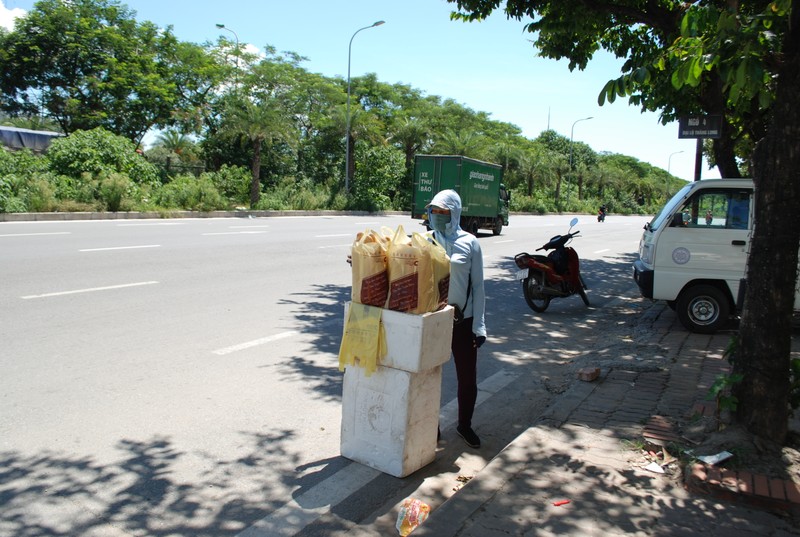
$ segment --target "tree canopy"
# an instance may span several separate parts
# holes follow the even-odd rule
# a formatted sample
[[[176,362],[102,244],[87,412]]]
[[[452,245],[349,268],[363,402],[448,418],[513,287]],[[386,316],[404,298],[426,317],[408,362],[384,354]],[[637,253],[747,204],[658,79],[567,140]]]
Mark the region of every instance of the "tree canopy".
[[[796,283],[800,233],[790,223],[800,200],[800,151],[795,140],[800,139],[800,113],[797,106],[796,89],[800,83],[800,0],[739,0],[734,2],[655,0],[610,0],[602,2],[575,0],[447,0],[459,7],[452,17],[468,21],[480,21],[502,6],[507,17],[532,20],[525,27],[535,35],[534,46],[543,57],[569,59],[569,69],[583,69],[601,47],[624,59],[622,76],[611,79],[599,93],[599,104],[623,97],[647,110],[659,110],[664,122],[684,115],[711,114],[723,116],[722,134],[713,144],[714,158],[723,177],[740,177],[740,160],[752,171],[756,187],[755,222],[748,258],[748,280],[734,369],[742,380],[734,389],[739,400],[736,416],[750,431],[780,443],[785,439],[788,425],[791,321]]]

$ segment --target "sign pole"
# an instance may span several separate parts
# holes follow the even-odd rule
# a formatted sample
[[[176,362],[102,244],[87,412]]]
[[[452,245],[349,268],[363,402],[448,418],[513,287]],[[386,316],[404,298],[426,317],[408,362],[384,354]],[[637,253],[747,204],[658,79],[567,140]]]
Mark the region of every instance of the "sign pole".
[[[701,178],[701,173],[703,157],[703,138],[698,138],[696,142],[695,170],[694,177],[694,181],[699,181]]]

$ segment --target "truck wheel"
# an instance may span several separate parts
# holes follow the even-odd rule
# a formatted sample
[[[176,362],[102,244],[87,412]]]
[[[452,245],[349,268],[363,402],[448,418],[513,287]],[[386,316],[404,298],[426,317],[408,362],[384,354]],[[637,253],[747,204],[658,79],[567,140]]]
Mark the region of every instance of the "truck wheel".
[[[728,322],[730,313],[730,304],[724,293],[718,288],[712,285],[701,284],[685,289],[678,298],[676,305],[676,312],[680,321],[684,327],[693,332],[707,334],[714,333]]]
[[[541,272],[531,270],[528,278],[522,279],[522,285],[524,297],[527,303],[531,309],[537,312],[544,312],[547,308],[551,300],[551,296],[543,293],[542,290],[544,286],[544,276]]]
[[[503,220],[501,217],[497,217],[494,228],[493,229],[493,235],[497,236],[501,234],[503,226]]]
[[[477,237],[478,236],[479,224],[477,219],[476,218],[472,218],[468,220],[467,225],[467,231],[471,234]]]

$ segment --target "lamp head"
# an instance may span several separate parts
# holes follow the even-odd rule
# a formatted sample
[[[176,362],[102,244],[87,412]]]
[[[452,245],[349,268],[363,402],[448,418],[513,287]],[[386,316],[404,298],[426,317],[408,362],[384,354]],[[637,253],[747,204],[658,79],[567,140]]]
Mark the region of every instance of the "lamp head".
[[[220,23],[218,23],[217,22],[216,27],[220,29],[224,29],[225,27],[225,25]]]
[[[385,24],[385,21],[381,20],[380,20],[376,22],[371,26],[374,27],[379,26]]]

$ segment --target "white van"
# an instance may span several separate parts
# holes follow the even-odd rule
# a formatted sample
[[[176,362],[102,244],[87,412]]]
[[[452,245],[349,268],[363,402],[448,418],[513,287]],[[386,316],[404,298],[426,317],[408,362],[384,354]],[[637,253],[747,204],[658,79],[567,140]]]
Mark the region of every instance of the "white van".
[[[634,278],[643,296],[657,300],[665,300],[676,312],[681,323],[689,330],[702,333],[712,333],[725,325],[736,311],[740,285],[744,277],[753,218],[754,187],[751,179],[714,179],[689,183],[673,196],[651,222],[645,225],[639,248],[639,258],[634,264]]]

